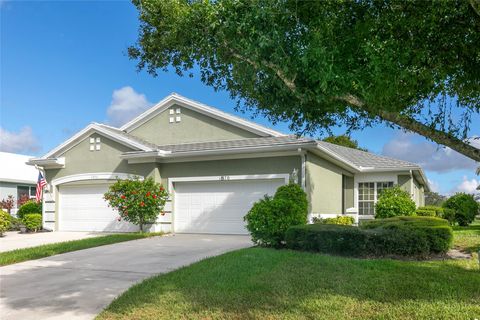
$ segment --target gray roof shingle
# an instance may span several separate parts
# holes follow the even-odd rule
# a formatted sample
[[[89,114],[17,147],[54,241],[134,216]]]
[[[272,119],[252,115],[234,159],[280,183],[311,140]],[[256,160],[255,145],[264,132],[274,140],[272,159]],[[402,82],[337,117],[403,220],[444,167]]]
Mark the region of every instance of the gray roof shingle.
[[[392,169],[399,168],[418,169],[421,167],[414,163],[379,155],[372,153],[350,148],[337,145],[322,141],[318,141],[318,145],[324,148],[358,167],[368,168],[375,169]]]
[[[209,142],[190,143],[180,144],[163,145],[156,147],[160,150],[169,151],[173,153],[178,153],[200,151],[219,150],[228,149],[269,146],[296,144],[315,144],[314,140],[306,138],[297,138],[294,136],[284,136],[280,137],[269,137],[253,138],[234,140],[215,141]]]

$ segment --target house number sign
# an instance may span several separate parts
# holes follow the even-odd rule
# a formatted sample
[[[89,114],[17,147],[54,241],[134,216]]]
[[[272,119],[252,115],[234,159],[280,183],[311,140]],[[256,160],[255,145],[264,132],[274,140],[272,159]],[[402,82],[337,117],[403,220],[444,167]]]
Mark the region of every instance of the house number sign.
[[[221,176],[220,179],[222,181],[226,181],[230,180],[230,176]]]

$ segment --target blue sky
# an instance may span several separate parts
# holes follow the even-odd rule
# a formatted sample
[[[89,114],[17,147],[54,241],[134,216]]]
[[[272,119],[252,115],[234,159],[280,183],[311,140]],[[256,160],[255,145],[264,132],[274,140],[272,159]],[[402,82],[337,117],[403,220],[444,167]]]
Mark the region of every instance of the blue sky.
[[[41,155],[93,121],[115,123],[124,120],[117,117],[120,113],[114,111],[129,108],[133,113],[160,100],[170,93],[175,92],[232,113],[235,105],[226,92],[215,93],[211,88],[202,84],[198,77],[191,78],[178,76],[172,72],[159,74],[156,79],[143,72],[137,73],[135,61],[130,61],[126,54],[127,47],[136,41],[138,27],[137,12],[129,1],[8,1],[0,0],[0,25],[1,29],[0,56],[0,150],[35,155]],[[443,193],[474,190],[480,179],[474,175],[475,163],[450,150],[439,148],[421,137],[380,126],[351,134],[363,146],[374,152],[424,164],[427,175],[436,189]],[[273,128],[289,133],[287,124],[279,124]],[[272,127],[264,118],[254,118],[256,122]],[[472,136],[480,135],[479,127],[474,125]],[[480,123],[480,118],[476,117],[473,122]],[[249,118],[250,114],[236,113]],[[336,129],[336,133],[343,133],[341,129]]]

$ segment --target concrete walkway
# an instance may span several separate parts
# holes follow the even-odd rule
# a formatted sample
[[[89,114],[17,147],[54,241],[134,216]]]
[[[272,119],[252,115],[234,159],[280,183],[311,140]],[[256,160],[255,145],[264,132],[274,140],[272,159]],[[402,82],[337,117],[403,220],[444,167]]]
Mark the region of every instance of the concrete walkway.
[[[17,231],[12,232],[6,232],[4,236],[0,238],[0,252],[8,251],[12,250],[38,246],[46,244],[62,242],[66,241],[77,240],[93,237],[104,235],[104,233],[84,232],[50,232],[28,233],[22,234]]]
[[[249,236],[206,235],[177,234],[172,236],[158,237],[131,241],[68,253],[37,260],[29,261],[0,268],[0,311],[2,320],[13,319],[92,319],[116,297],[135,283],[159,273],[165,273],[208,257],[218,255],[225,252],[251,246],[251,242]]]

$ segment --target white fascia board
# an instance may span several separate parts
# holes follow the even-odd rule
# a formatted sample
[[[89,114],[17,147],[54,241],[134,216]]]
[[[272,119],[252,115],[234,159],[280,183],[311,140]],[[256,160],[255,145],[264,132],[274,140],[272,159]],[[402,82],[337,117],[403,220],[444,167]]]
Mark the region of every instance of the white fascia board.
[[[315,148],[311,151],[318,150],[319,150],[325,155],[332,160],[342,165],[348,169],[346,170],[351,170],[354,172],[361,172],[360,167],[359,167],[347,160],[342,157],[341,157],[320,145],[316,143]]]
[[[157,161],[165,159],[191,158],[205,156],[240,154],[249,153],[265,153],[290,150],[297,150],[300,148],[312,146],[312,143],[303,143],[299,144],[291,144],[281,145],[265,146],[251,147],[235,148],[225,149],[205,150],[185,152],[179,152],[173,153],[162,150],[156,153],[150,152],[131,152],[122,154],[120,158],[127,159],[132,159],[156,157]]]
[[[168,96],[151,108],[121,127],[120,130],[128,132],[140,126],[155,116],[161,113],[173,105],[176,104],[181,106],[198,112],[216,119],[233,125],[262,136],[272,136],[277,137],[286,136],[284,134],[238,117],[224,112],[217,109],[200,103],[174,93]]]
[[[64,156],[59,158],[50,158],[46,159],[42,158],[33,158],[26,162],[27,165],[36,166],[53,169],[54,168],[64,168],[65,166],[65,160]]]
[[[151,151],[151,148],[135,141],[129,139],[113,132],[95,123],[91,123],[86,127],[58,146],[46,154],[41,159],[49,158],[58,153],[62,151],[64,152],[77,144],[82,141],[84,137],[92,133],[96,132],[101,134],[117,142],[127,146],[134,147],[146,151]]]

